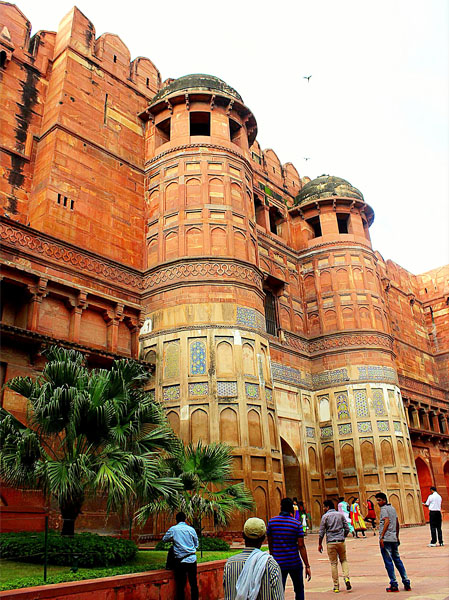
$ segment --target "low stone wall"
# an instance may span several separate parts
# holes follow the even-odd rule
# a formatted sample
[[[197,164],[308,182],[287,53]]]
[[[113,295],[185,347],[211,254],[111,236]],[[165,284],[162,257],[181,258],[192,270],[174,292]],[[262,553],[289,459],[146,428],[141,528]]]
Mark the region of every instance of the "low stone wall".
[[[143,573],[126,575],[97,579],[57,584],[0,592],[0,599],[23,600],[42,600],[53,599],[76,600],[171,600],[175,598],[175,584],[172,570],[156,570]],[[220,560],[198,564],[198,577],[200,598],[211,600],[223,600],[223,571],[226,560]],[[190,586],[186,584],[186,599],[190,598],[188,591]]]

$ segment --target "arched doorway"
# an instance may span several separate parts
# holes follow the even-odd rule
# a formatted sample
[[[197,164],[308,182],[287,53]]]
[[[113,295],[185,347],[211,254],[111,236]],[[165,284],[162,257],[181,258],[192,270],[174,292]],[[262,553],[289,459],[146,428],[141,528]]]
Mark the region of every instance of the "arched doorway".
[[[449,493],[449,461],[447,461],[444,465],[443,469],[444,475],[445,480],[447,489],[447,493]]]
[[[299,500],[305,500],[302,495],[300,472],[300,466],[298,460],[294,451],[288,443],[281,437],[281,442],[283,462],[283,469],[286,492],[286,496],[291,498],[295,497]]]
[[[418,457],[415,460],[421,494],[422,502],[425,502],[428,497],[430,493],[430,487],[433,483],[430,471],[428,466],[422,458]],[[424,507],[425,518],[428,519],[429,517],[428,512],[428,508]]]

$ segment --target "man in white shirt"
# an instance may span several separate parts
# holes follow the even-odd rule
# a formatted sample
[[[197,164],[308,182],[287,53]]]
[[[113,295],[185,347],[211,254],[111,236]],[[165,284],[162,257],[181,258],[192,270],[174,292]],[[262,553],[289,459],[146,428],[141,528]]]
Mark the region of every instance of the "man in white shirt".
[[[444,546],[442,534],[442,516],[441,511],[442,497],[436,492],[436,487],[432,486],[430,489],[431,493],[423,505],[429,507],[429,521],[431,533],[431,542],[427,545],[430,547],[437,547],[437,540],[439,540],[439,545]]]

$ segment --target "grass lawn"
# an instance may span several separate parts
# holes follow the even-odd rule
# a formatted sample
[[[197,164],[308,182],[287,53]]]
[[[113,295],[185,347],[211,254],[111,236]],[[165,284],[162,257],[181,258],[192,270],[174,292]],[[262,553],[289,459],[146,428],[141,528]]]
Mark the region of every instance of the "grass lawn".
[[[86,568],[79,568],[76,574],[72,573],[69,567],[52,565],[48,565],[48,583],[55,583],[108,576],[127,573],[139,572],[164,568],[166,560],[167,552],[150,550],[148,551],[138,551],[136,559],[131,563],[120,567]],[[0,559],[0,578],[1,590],[30,586],[43,585],[43,565]],[[215,560],[222,560],[239,552],[239,550],[232,551],[203,551],[203,559],[198,552],[198,562],[205,562]]]

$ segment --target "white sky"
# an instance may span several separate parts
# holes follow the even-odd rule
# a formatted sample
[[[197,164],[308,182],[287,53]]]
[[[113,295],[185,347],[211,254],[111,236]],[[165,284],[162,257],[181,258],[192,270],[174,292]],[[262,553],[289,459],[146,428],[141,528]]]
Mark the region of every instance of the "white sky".
[[[293,162],[301,176],[315,177],[324,173],[343,177],[359,188],[376,213],[371,232],[374,249],[416,274],[448,263],[449,102],[449,1],[442,0],[249,0],[238,3],[209,0],[157,2],[110,0],[77,0],[76,5],[93,22],[97,36],[107,31],[118,34],[130,50],[132,58],[145,55],[153,61],[164,79],[192,73],[206,73],[218,76],[235,88],[255,115],[258,125],[258,140],[262,148],[272,148],[283,162]],[[41,29],[56,30],[59,22],[74,4],[73,0],[18,0],[17,5],[32,23],[33,33]],[[302,77],[312,74],[309,83]]]

